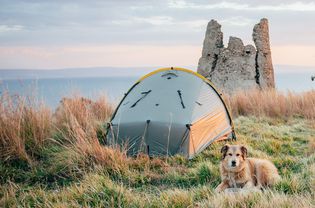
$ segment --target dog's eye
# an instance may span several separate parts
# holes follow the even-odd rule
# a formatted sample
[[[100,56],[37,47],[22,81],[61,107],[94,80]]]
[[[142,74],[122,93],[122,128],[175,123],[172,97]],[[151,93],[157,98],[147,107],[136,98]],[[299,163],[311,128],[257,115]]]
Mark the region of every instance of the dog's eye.
[[[236,154],[236,156],[240,156],[240,154]]]
[[[227,155],[232,156],[232,154],[230,153]]]

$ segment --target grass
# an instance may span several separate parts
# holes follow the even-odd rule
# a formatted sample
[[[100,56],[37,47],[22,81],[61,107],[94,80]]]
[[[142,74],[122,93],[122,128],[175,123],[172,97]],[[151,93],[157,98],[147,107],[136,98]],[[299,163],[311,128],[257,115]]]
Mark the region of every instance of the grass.
[[[245,115],[266,116],[274,118],[281,118],[288,119],[292,117],[300,116],[304,118],[311,119],[315,120],[315,90],[310,91],[301,93],[286,92],[286,93],[277,91],[272,89],[263,91],[259,90],[240,91],[236,93],[232,96],[225,98],[227,104],[232,110],[233,115],[237,116],[241,115]]]
[[[51,112],[48,108],[29,99],[3,94],[0,100],[0,207],[315,207],[315,148],[314,99],[305,95],[314,96],[313,92],[302,94],[283,94],[272,91],[268,92],[249,92],[239,93],[227,99],[234,115],[235,126],[238,139],[235,143],[245,144],[248,148],[250,156],[270,159],[278,168],[282,179],[276,186],[261,193],[230,196],[214,193],[214,188],[221,182],[218,165],[220,161],[220,148],[225,142],[215,143],[190,161],[178,155],[167,158],[149,158],[145,155],[139,155],[135,158],[129,158],[123,150],[111,148],[101,145],[105,131],[104,123],[108,121],[113,111],[113,106],[103,97],[93,101],[77,96],[63,99],[55,112]],[[275,99],[286,101],[288,105],[277,106]]]
[[[14,96],[15,97],[10,96],[5,92],[0,98],[0,153],[1,151],[0,158],[5,161],[18,159],[26,161],[30,164],[32,163],[32,158],[38,156],[38,153],[43,146],[44,142],[49,139],[51,128],[52,113],[48,108],[40,104],[36,104],[31,100],[24,97]]]

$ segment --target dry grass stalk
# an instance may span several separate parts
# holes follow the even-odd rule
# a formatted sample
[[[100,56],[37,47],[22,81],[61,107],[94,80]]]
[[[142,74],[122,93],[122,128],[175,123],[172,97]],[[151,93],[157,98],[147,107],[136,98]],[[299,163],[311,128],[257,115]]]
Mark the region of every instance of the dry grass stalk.
[[[11,96],[7,93],[4,93],[0,98],[0,156],[3,160],[18,159],[26,160],[31,163],[31,158],[38,148],[42,147],[45,140],[50,136],[51,124],[51,117],[52,115],[50,110],[44,106],[36,103],[29,103],[27,99],[19,96]]]
[[[265,116],[281,118],[289,118],[295,116],[300,116],[305,118],[315,120],[315,92],[314,90],[302,93],[296,93],[290,92],[284,93],[271,89],[269,90],[258,90],[240,91],[230,96],[225,97],[226,102],[232,111],[233,116],[245,115],[244,116],[250,115],[261,116]]]
[[[61,131],[71,128],[69,126],[74,119],[78,124],[85,132],[91,125],[95,129],[104,124],[110,117],[113,111],[113,106],[109,103],[105,97],[101,97],[95,101],[77,96],[72,97],[74,98],[63,98],[60,105],[57,109],[55,113],[54,122],[56,127]]]
[[[107,147],[100,144],[97,135],[99,125],[104,124],[109,118],[113,110],[113,108],[104,97],[102,97],[95,101],[79,97],[75,97],[71,99],[64,98],[61,103],[60,107],[57,109],[55,122],[57,127],[59,126],[60,130],[63,131],[65,139],[71,144],[75,151],[87,158],[91,159],[94,162],[109,167],[113,170],[117,171],[126,169],[128,164],[128,159],[125,151],[121,151],[117,149]]]

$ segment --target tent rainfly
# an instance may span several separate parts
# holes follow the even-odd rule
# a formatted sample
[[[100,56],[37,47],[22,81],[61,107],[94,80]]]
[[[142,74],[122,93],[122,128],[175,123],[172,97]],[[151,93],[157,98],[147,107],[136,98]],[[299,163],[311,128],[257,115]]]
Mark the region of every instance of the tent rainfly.
[[[106,140],[107,145],[118,145],[126,147],[129,155],[135,155],[141,152],[153,156],[168,156],[177,154],[181,154],[189,158],[193,157],[215,141],[226,139],[235,139],[234,130],[231,117],[223,100],[218,92],[209,80],[198,74],[187,69],[170,67],[159,69],[148,74],[143,77],[134,84],[121,101],[114,113],[108,125]]]

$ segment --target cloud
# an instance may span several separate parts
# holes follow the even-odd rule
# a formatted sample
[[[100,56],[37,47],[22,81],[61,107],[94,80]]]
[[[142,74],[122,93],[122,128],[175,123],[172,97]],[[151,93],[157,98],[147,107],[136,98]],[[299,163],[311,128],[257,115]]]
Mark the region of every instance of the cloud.
[[[287,65],[314,66],[315,68],[315,45],[302,46],[298,45],[274,45],[272,48],[273,63],[278,64]]]
[[[169,6],[170,8],[187,9],[235,9],[239,10],[243,9],[248,8],[248,5],[244,4],[240,4],[231,2],[223,2],[212,4],[206,4],[208,5],[202,4],[197,4],[180,0],[172,0],[169,2]]]
[[[0,33],[15,31],[18,31],[23,30],[24,27],[21,25],[0,25]]]
[[[173,20],[173,18],[169,16],[155,16],[147,18],[145,17],[136,17],[135,20],[138,21],[148,23],[152,25],[158,25],[156,26],[163,25],[168,25],[172,24]]]
[[[96,46],[46,47],[0,47],[0,58],[1,68],[27,68],[36,69],[59,68],[86,67],[109,66],[139,67],[140,66],[178,66],[197,65],[196,61],[199,57],[201,53],[199,46],[184,45],[178,46],[162,45],[158,46],[154,45],[145,45],[141,46],[137,45],[100,45]],[[12,60],[12,54],[16,57]],[[21,62],[24,65],[21,67]]]
[[[132,57],[131,61],[125,63],[132,65],[142,64],[141,56],[149,56],[153,49],[162,52],[154,56],[163,56],[171,49],[164,46],[172,46],[175,55],[175,47],[184,50],[181,46],[186,45],[194,46],[195,55],[191,54],[192,58],[183,55],[185,60],[190,60],[191,64],[197,64],[201,49],[207,24],[212,19],[216,19],[221,24],[225,43],[230,35],[242,38],[244,43],[252,43],[252,32],[254,24],[259,22],[259,18],[266,17],[269,21],[271,47],[291,45],[293,49],[285,48],[289,51],[294,51],[295,46],[315,46],[315,40],[315,1],[289,0],[284,1],[266,0],[245,0],[239,1],[226,0],[222,2],[215,0],[189,0],[175,1],[163,0],[155,1],[139,0],[135,1],[125,0],[113,0],[77,1],[69,0],[59,1],[39,0],[27,1],[23,0],[5,1],[0,1],[0,47],[6,47],[7,53],[3,50],[0,55],[0,68],[7,66],[30,66],[32,61],[34,66],[49,67],[59,67],[76,65],[78,59],[83,66],[100,64],[105,65],[115,64],[114,60],[121,60],[121,54],[127,51],[126,57]],[[313,65],[314,54],[313,50],[307,50],[307,56],[300,52],[299,56],[307,57],[302,61]],[[275,62],[285,63],[285,56],[280,52],[285,50],[275,49]],[[126,47],[119,46],[119,52],[111,53],[116,47],[104,50],[105,46],[110,47],[114,45],[125,45]],[[144,52],[136,57],[128,54],[135,54],[136,48]],[[148,59],[146,65],[155,64],[156,60]],[[33,50],[19,48],[14,47],[28,47]],[[95,45],[101,45],[103,48],[94,48]],[[71,50],[62,50],[70,46]],[[57,50],[49,50],[57,46]],[[288,59],[288,64],[293,61]],[[181,55],[177,55],[178,61]],[[85,62],[87,56],[89,61]]]
[[[224,25],[228,25],[240,27],[252,25],[254,25],[255,21],[253,19],[249,19],[241,16],[235,16],[237,17],[233,17],[219,20],[220,24]]]
[[[113,24],[124,25],[136,24],[147,23],[151,25],[157,26],[164,25],[169,25],[173,24],[173,18],[169,16],[151,16],[149,17],[134,17],[126,19],[118,20],[113,20],[112,22]]]
[[[0,47],[0,58],[1,68],[34,68],[32,69],[58,68],[109,66],[125,67],[138,66],[192,66],[197,64],[198,59],[201,55],[201,47],[193,45],[182,45],[178,46],[162,45],[135,45],[105,45],[83,46],[51,47]],[[272,49],[273,64],[311,66],[315,66],[315,45],[304,46],[294,45],[287,45],[283,46],[275,45]]]
[[[315,3],[313,2],[295,2],[283,4],[266,5],[262,5],[254,6],[249,4],[243,3],[239,3],[224,1],[219,3],[207,4],[197,4],[180,0],[172,0],[168,3],[170,8],[185,9],[198,9],[203,10],[224,9],[234,10],[253,11],[297,11],[301,12],[305,11],[315,11]]]
[[[185,27],[185,30],[189,30],[198,31],[202,30],[207,24],[209,20],[205,19],[186,20],[182,20],[174,19],[173,17],[169,16],[155,16],[143,17],[137,16],[139,17],[133,17],[128,19],[114,20],[113,19],[112,24],[123,26],[134,26],[138,24],[148,24],[154,27],[158,27],[159,28],[159,32],[164,31],[175,31],[180,29],[178,28],[182,28]]]

